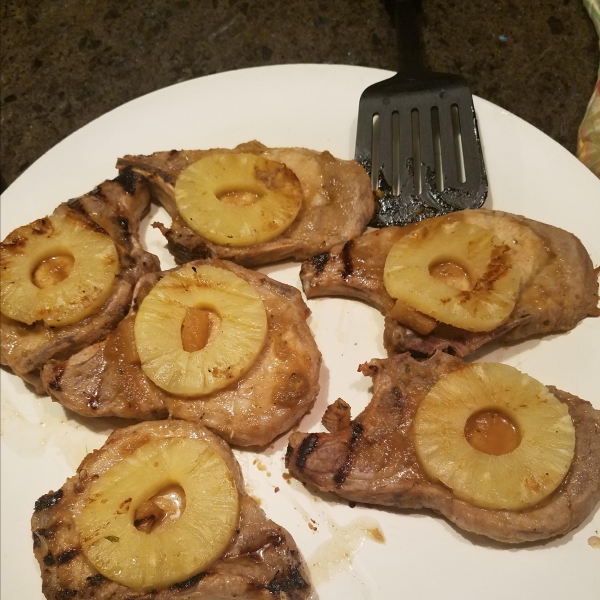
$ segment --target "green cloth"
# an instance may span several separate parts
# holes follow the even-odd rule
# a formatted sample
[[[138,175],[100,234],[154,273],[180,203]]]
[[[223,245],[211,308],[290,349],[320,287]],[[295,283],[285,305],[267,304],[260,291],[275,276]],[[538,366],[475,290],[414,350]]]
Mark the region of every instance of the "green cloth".
[[[592,95],[578,133],[578,138],[577,157],[600,178],[600,68],[599,66],[598,78]],[[600,37],[600,0],[582,0],[589,14]]]

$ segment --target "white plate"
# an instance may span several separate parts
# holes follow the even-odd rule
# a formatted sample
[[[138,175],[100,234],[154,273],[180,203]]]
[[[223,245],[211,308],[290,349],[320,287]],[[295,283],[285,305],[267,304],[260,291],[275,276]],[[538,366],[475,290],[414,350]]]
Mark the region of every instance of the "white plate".
[[[312,495],[301,485],[282,478],[286,435],[260,454],[237,450],[250,493],[259,499],[267,514],[291,531],[310,566],[321,600],[354,600],[404,597],[416,599],[489,599],[525,598],[564,599],[577,591],[578,598],[594,598],[600,588],[600,550],[588,541],[600,531],[600,517],[598,509],[574,533],[543,543],[511,548],[475,539],[429,513],[348,507],[346,502]],[[365,87],[390,75],[385,71],[345,66],[293,65],[241,70],[185,82],[135,100],[99,118],[64,140],[31,166],[3,195],[1,203],[1,236],[52,211],[58,203],[86,192],[105,179],[116,177],[115,160],[123,154],[145,154],[167,149],[226,147],[255,138],[270,146],[305,146],[350,159],[353,154],[358,98]],[[2,598],[41,600],[39,567],[33,557],[29,521],[36,498],[61,486],[87,452],[99,446],[119,420],[87,420],[68,413],[47,398],[36,398],[15,376],[2,371]],[[580,236],[597,266],[600,262],[600,182],[566,150],[516,116],[478,98],[476,104],[492,194],[487,206],[524,215],[565,228]],[[356,372],[359,363],[384,354],[381,342],[382,318],[374,309],[350,300],[322,299],[308,302],[313,312],[311,325],[324,356],[320,396],[311,413],[300,423],[300,430],[318,430],[325,406],[340,396],[352,404],[354,416],[369,402],[369,381]],[[483,355],[483,360],[499,360],[514,365],[538,379],[585,398],[600,409],[600,319],[587,319],[571,332],[528,341]],[[159,255],[165,268],[174,265],[156,231],[147,227],[143,229],[149,249]],[[280,280],[299,286],[297,263],[264,269]],[[374,542],[369,531],[381,530],[386,542]],[[153,209],[152,219],[165,216],[159,209]]]

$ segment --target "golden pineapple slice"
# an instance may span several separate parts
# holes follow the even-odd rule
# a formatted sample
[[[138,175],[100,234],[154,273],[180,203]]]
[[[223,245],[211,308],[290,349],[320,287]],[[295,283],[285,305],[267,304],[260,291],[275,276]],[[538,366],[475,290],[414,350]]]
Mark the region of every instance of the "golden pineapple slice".
[[[419,461],[430,478],[440,481],[451,489],[457,497],[482,508],[516,510],[535,505],[555,490],[567,474],[574,455],[575,430],[566,405],[560,402],[541,383],[512,367],[497,363],[480,363],[470,365],[446,375],[435,384],[419,407],[414,422],[414,444]],[[476,449],[467,441],[465,430],[469,419],[487,411],[493,411],[501,415],[517,429],[519,438],[515,449],[501,454],[492,454]]]
[[[441,322],[470,331],[491,331],[503,323],[510,315],[515,305],[520,283],[520,271],[514,267],[510,250],[487,229],[471,224],[433,219],[424,223],[396,242],[389,252],[384,269],[384,285],[389,294],[412,308]],[[462,270],[466,273],[468,290],[454,275],[450,283],[439,276],[438,271],[452,272],[447,268],[439,270],[439,265],[455,265],[454,271]]]
[[[116,247],[109,235],[99,228],[73,215],[51,215],[15,230],[0,245],[0,261],[2,277],[2,285],[0,293],[0,310],[6,317],[28,324],[42,320],[48,325],[56,327],[68,325],[82,320],[98,310],[110,295],[114,281],[119,269],[119,259]]]
[[[134,329],[136,345],[143,371],[157,385],[168,392],[181,396],[201,396],[229,385],[237,380],[249,370],[260,352],[266,338],[268,326],[265,309],[261,298],[254,288],[244,280],[228,270],[208,265],[183,267],[163,277],[143,301],[136,317]],[[220,322],[219,329],[210,335],[205,346],[195,351],[185,351],[182,339],[182,327],[189,308],[203,309],[216,314]]]
[[[188,167],[179,175],[175,187],[175,199],[179,213],[190,228],[206,239],[219,245],[239,247],[254,245],[271,240],[287,229],[296,218],[302,204],[302,188],[295,174],[283,164],[252,154],[225,153],[208,155]]]
[[[145,590],[163,588],[188,578],[204,570],[222,555],[230,541],[239,519],[238,496],[233,475],[220,455],[200,438],[172,438],[149,441],[100,476],[92,485],[84,508],[74,519],[84,554],[99,572],[106,577],[135,590]],[[185,508],[179,517],[147,532],[135,528],[136,510],[156,494],[177,484],[184,491]]]

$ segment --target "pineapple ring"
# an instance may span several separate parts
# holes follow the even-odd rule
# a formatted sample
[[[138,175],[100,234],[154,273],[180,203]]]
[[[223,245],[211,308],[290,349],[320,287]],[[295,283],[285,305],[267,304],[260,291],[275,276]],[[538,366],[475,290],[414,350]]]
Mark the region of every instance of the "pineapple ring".
[[[247,282],[230,271],[208,265],[183,267],[163,277],[143,300],[135,320],[134,331],[136,345],[143,371],[154,383],[164,390],[178,396],[198,397],[222,388],[236,381],[249,370],[263,347],[268,329],[265,307],[257,291]],[[220,329],[202,349],[191,352],[184,351],[181,333],[182,325],[188,308],[201,308],[216,312],[221,320]]]
[[[200,438],[173,438],[149,441],[104,473],[91,485],[85,506],[74,518],[85,556],[103,576],[133,589],[146,590],[165,587],[187,579],[204,570],[223,554],[231,539],[239,519],[238,493],[232,473],[221,456]],[[144,502],[173,483],[180,485],[185,493],[186,503],[184,511],[176,520],[148,533],[138,530],[134,524],[136,510]]]
[[[480,363],[466,366],[443,377],[432,388],[419,407],[414,422],[414,446],[420,463],[429,477],[438,480],[451,489],[457,497],[482,508],[516,510],[535,505],[555,490],[565,477],[574,456],[575,430],[566,405],[557,400],[541,383],[512,367],[498,363]],[[465,436],[465,425],[470,416],[484,410],[497,410],[507,416],[518,428],[521,438],[519,446],[511,452],[499,455],[488,454],[472,448]]]
[[[449,222],[432,219],[416,228],[395,243],[388,254],[384,269],[384,285],[390,296],[400,300],[410,307],[441,322],[473,332],[493,330],[504,322],[510,315],[515,305],[520,283],[519,271],[514,267],[509,249],[490,231],[479,226],[462,222]],[[435,278],[430,272],[431,268],[440,263],[450,263],[458,265],[466,271],[471,282],[471,290],[463,291]]]
[[[186,168],[179,176],[175,185],[175,199],[179,213],[189,227],[206,239],[219,245],[239,247],[254,245],[271,240],[287,229],[296,218],[302,203],[302,188],[295,174],[283,164],[253,154],[227,153],[208,155]],[[218,198],[231,191],[247,191],[259,198],[253,203],[243,206],[223,202]]]
[[[0,246],[0,261],[2,272],[2,287],[0,293],[0,310],[5,316],[28,325],[41,320],[50,326],[57,327],[69,325],[81,321],[101,307],[110,295],[115,278],[119,270],[119,257],[114,242],[105,232],[67,215],[53,215],[17,229],[10,234]],[[32,277],[37,266],[43,261],[54,256],[72,256],[75,262],[68,276],[54,285],[42,289],[33,284]]]

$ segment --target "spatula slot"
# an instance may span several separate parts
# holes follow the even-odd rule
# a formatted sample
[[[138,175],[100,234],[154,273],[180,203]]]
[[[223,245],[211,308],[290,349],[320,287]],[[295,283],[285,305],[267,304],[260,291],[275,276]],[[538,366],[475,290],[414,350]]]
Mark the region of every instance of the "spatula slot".
[[[421,150],[420,127],[419,111],[416,108],[411,111],[412,148],[413,183],[413,190],[415,195],[418,196],[422,193],[421,172]]]
[[[392,114],[392,191],[394,195],[400,194],[401,188],[400,157],[400,116],[398,111],[393,111]]]
[[[445,188],[444,179],[443,163],[441,143],[439,112],[438,107],[432,107],[431,112],[432,133],[434,154],[435,174],[435,183],[438,192],[442,192]]]
[[[455,153],[457,173],[460,183],[465,183],[466,179],[464,157],[461,130],[460,116],[458,106],[457,104],[451,104],[451,118]]]
[[[379,113],[374,113],[372,119],[372,133],[371,156],[371,180],[372,190],[375,191],[379,188],[379,171],[378,166],[380,163],[380,124],[381,121]]]

